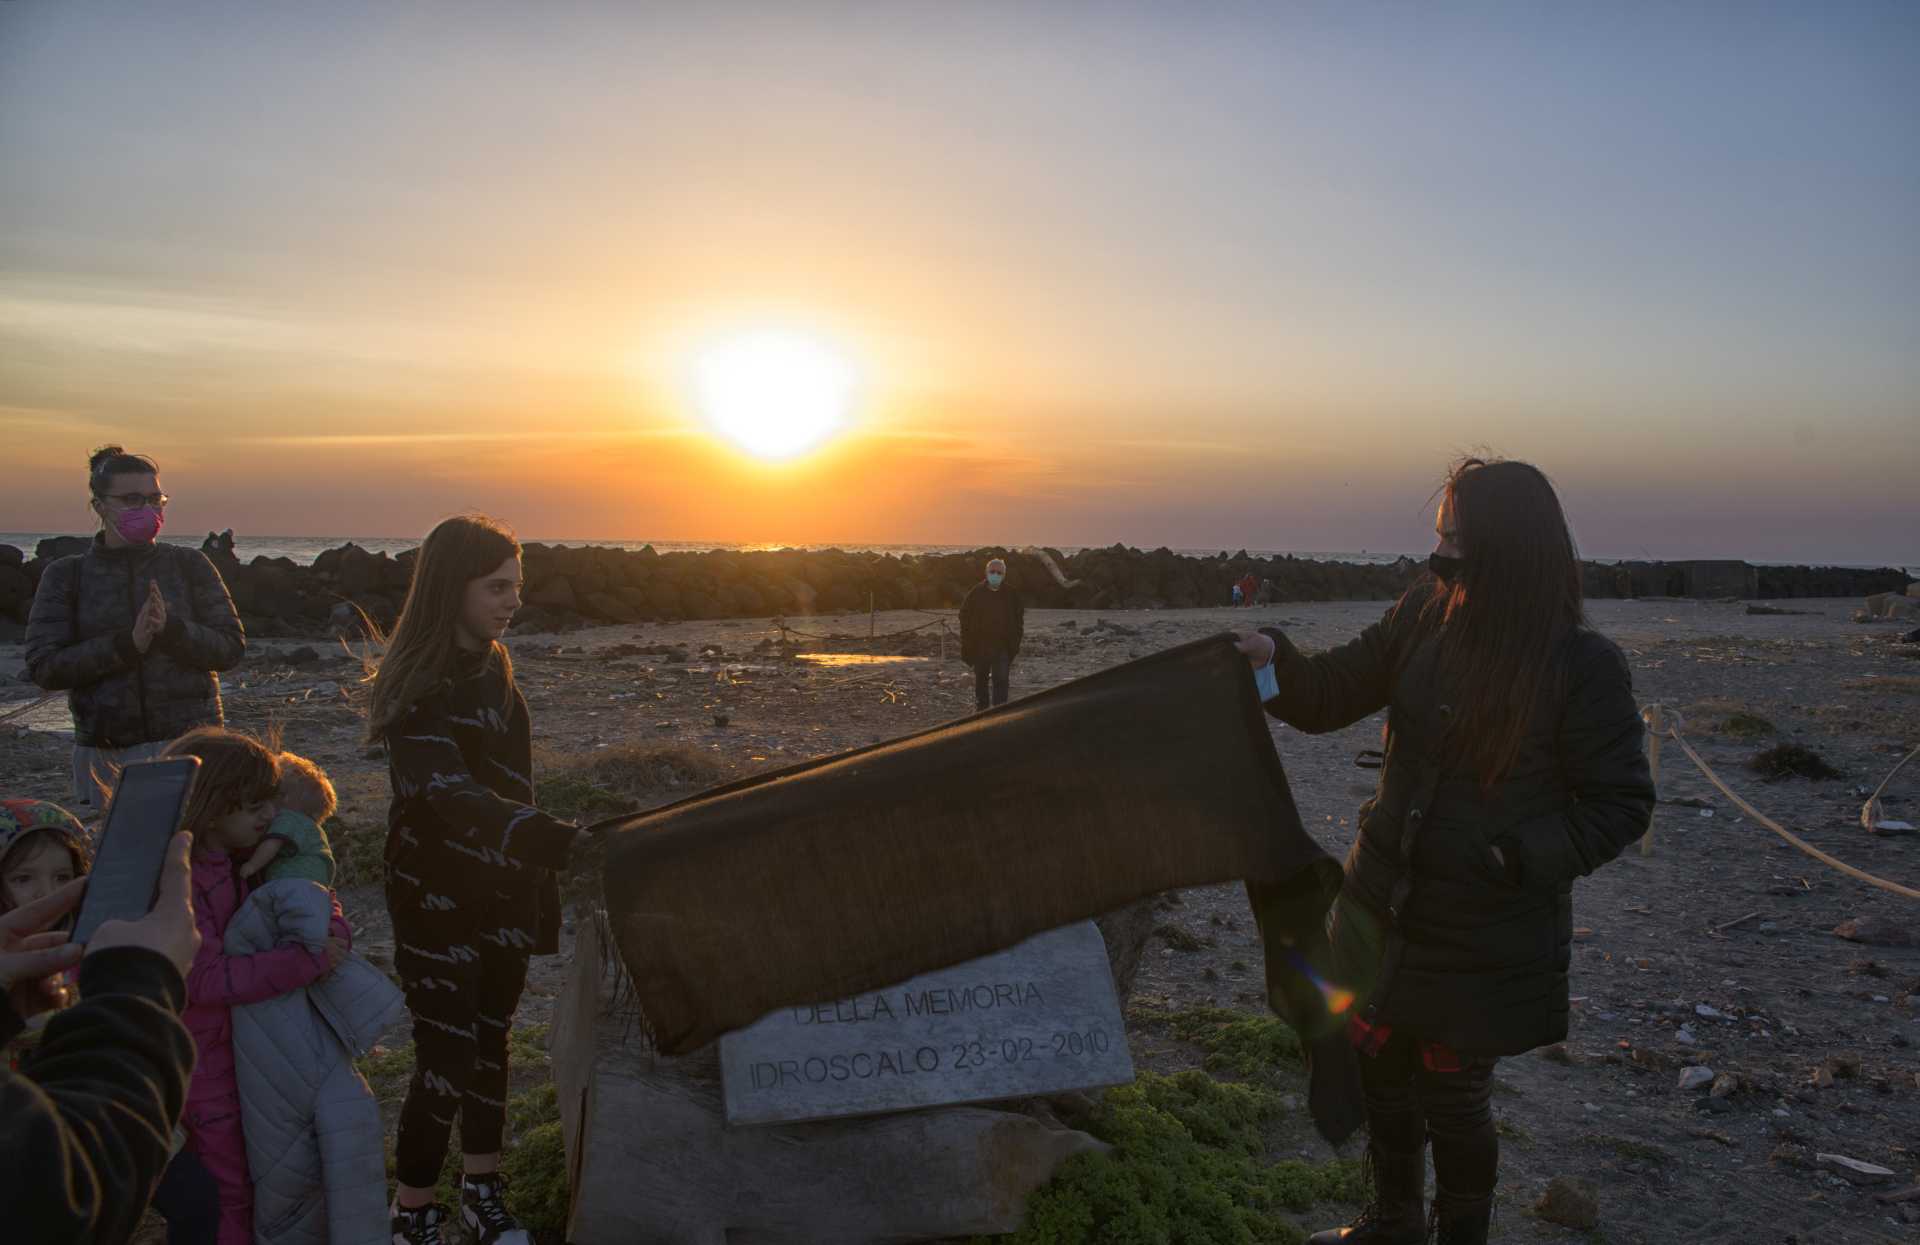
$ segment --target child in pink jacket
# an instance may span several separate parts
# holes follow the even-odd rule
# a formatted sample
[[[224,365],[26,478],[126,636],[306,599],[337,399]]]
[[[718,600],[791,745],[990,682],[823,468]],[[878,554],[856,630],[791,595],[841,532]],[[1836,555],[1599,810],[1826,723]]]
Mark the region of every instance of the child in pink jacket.
[[[193,832],[192,887],[195,918],[203,940],[187,979],[188,1003],[182,1017],[199,1051],[183,1119],[188,1146],[221,1190],[219,1245],[248,1245],[254,1238],[252,1183],[247,1162],[233,1052],[232,1007],[265,1000],[312,985],[338,964],[350,945],[350,932],[335,898],[332,925],[334,936],[322,952],[291,944],[261,954],[237,957],[224,954],[226,928],[251,888],[240,875],[234,853],[247,853],[260,841],[275,814],[276,775],[274,754],[251,737],[220,728],[203,728],[185,734],[168,747],[166,755],[194,754],[203,762],[182,824]]]

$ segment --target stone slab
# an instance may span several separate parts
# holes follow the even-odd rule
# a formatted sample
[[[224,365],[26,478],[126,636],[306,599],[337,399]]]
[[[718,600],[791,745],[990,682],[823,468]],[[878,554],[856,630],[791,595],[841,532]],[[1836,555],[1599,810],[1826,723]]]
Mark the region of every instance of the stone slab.
[[[1134,1077],[1130,1053],[1101,933],[1093,922],[1082,922],[1042,934],[1006,950],[851,998],[779,1010],[719,1040],[725,1112],[729,1125],[767,1124],[911,1110],[937,1105],[993,1101],[1126,1083]]]

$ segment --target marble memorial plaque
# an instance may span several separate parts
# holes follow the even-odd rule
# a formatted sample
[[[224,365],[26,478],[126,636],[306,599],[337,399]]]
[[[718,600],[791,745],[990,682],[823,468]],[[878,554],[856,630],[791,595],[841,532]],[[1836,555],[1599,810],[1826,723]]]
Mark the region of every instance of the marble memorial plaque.
[[[720,1038],[719,1048],[727,1123],[764,1124],[900,1111],[947,1104],[981,1102],[1127,1083],[1134,1072],[1104,944],[1096,924],[1089,921],[1049,931],[1003,951],[849,998],[780,1010]]]

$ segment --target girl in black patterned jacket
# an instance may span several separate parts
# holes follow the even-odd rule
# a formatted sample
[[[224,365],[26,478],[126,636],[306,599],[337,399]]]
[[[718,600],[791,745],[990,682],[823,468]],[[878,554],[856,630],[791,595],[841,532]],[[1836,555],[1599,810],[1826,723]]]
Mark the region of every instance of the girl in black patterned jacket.
[[[500,637],[520,605],[522,577],[519,545],[504,527],[481,516],[450,518],[434,528],[420,549],[406,603],[372,681],[369,738],[387,746],[392,789],[386,857],[386,895],[395,935],[395,962],[414,1021],[416,1068],[401,1110],[396,1160],[398,1187],[392,1218],[393,1240],[437,1245],[445,1212],[432,1199],[455,1116],[459,1117],[464,1161],[461,1218],[480,1245],[528,1245],[529,1238],[506,1211],[498,1165],[508,1079],[507,1033],[524,984],[530,954],[557,951],[558,897],[555,873],[568,859],[577,829],[534,808],[529,715]]]

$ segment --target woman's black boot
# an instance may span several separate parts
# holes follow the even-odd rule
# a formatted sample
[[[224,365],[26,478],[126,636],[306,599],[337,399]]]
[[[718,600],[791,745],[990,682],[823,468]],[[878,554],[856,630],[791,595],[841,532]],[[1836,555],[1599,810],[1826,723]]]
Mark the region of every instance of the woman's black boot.
[[[1309,1245],[1424,1245],[1428,1232],[1425,1201],[1425,1147],[1407,1154],[1380,1150],[1369,1146],[1366,1162],[1371,1170],[1372,1195],[1368,1205],[1350,1225],[1318,1232],[1310,1238]]]

